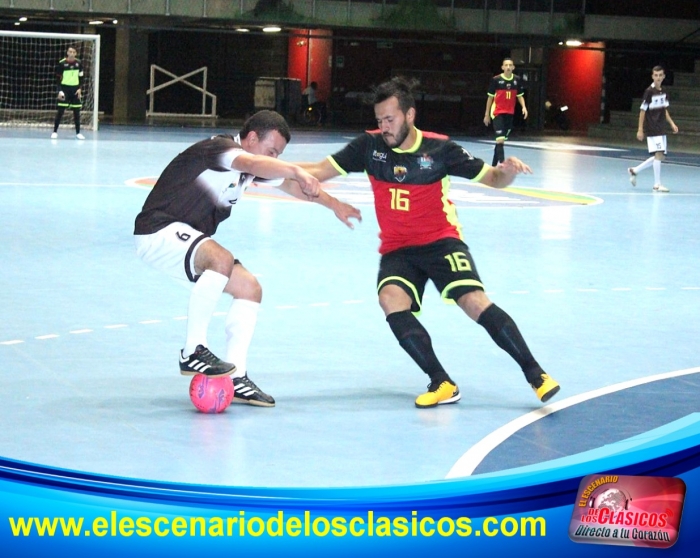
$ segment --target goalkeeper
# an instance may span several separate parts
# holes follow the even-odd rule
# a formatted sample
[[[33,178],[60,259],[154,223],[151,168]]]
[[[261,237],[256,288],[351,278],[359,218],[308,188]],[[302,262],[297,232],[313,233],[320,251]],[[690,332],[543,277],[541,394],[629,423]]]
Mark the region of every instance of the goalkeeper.
[[[60,60],[55,67],[55,72],[58,84],[57,91],[57,110],[51,139],[57,139],[58,135],[57,132],[66,108],[70,108],[73,112],[77,140],[84,140],[85,138],[80,132],[80,113],[82,106],[82,97],[81,88],[83,76],[83,67],[79,59],[76,58],[77,52],[75,48],[69,47],[66,53],[66,57]]]

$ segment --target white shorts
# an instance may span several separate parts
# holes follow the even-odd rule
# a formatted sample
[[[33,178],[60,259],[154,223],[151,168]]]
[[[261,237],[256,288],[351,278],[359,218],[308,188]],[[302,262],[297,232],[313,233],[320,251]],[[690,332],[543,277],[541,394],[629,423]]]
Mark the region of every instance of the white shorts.
[[[147,235],[134,235],[137,255],[146,263],[174,278],[191,282],[195,282],[198,277],[196,273],[194,264],[196,251],[202,243],[210,239],[210,237],[186,224],[178,221],[169,225],[155,233]]]
[[[667,139],[665,135],[663,136],[657,136],[647,137],[648,150],[650,154],[652,154],[661,151],[665,154],[667,153]]]

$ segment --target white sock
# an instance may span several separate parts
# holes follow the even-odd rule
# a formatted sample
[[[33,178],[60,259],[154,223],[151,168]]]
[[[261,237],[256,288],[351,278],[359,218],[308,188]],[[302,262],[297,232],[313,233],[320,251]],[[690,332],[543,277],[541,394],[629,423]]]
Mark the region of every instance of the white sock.
[[[653,162],[653,168],[655,180],[655,185],[657,185],[661,184],[660,175],[661,177],[661,160],[655,158]]]
[[[189,302],[186,341],[183,350],[184,357],[191,355],[199,344],[207,346],[207,334],[209,323],[229,278],[222,274],[211,270],[205,270],[192,288]]]
[[[227,315],[225,328],[226,334],[226,350],[225,361],[235,364],[237,369],[232,377],[241,377],[246,375],[248,350],[255,330],[260,303],[242,299],[234,299]]]
[[[642,163],[634,168],[633,170],[635,174],[637,174],[641,171],[647,168],[649,168],[656,159],[653,155],[652,157],[650,157]]]

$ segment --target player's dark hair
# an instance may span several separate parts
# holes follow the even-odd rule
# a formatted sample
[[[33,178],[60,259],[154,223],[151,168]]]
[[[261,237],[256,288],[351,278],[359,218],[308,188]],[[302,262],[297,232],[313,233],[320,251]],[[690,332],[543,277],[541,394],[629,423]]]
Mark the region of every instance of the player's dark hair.
[[[290,127],[282,115],[274,111],[266,110],[262,110],[249,117],[244,123],[240,133],[241,139],[245,139],[251,131],[254,131],[260,139],[264,138],[268,132],[277,131],[288,143],[291,139]]]
[[[382,83],[373,90],[373,105],[379,104],[392,97],[397,97],[401,111],[405,113],[411,108],[416,107],[413,91],[420,82],[415,79],[408,79],[401,76],[397,76],[387,81]]]
[[[509,60],[514,63],[514,59],[512,57],[508,56],[502,59],[502,65],[508,60]]]
[[[665,71],[664,67],[660,66],[662,65],[658,65],[653,67],[652,72]]]

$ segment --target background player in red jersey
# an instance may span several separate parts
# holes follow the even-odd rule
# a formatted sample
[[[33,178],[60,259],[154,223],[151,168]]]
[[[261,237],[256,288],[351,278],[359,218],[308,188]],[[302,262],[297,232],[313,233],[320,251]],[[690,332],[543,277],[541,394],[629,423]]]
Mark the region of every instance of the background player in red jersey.
[[[505,58],[501,66],[503,73],[492,77],[489,86],[484,121],[486,127],[493,121],[496,142],[492,166],[504,161],[504,144],[512,129],[516,104],[516,100],[521,106],[523,118],[527,119],[528,113],[524,97],[524,91],[522,78],[514,74],[515,65],[511,58]]]
[[[352,172],[366,172],[371,183],[380,231],[380,266],[377,283],[379,301],[391,329],[401,346],[430,378],[428,391],[418,396],[415,403],[420,409],[455,402],[461,397],[458,387],[441,365],[433,349],[430,335],[413,314],[420,311],[425,285],[431,279],[444,299],[456,302],[467,315],[485,328],[496,344],[516,360],[540,401],[547,401],[560,389],[559,384],[547,375],[533,357],[512,318],[488,299],[467,245],[463,241],[455,207],[448,199],[449,175],[461,176],[495,188],[502,188],[510,184],[518,174],[532,172],[527,165],[513,156],[494,168],[488,165],[445,136],[419,130],[415,127],[416,109],[412,89],[418,84],[396,77],[377,87],[374,93],[374,110],[379,129],[360,135],[338,152],[317,163],[298,164],[321,181]]]

